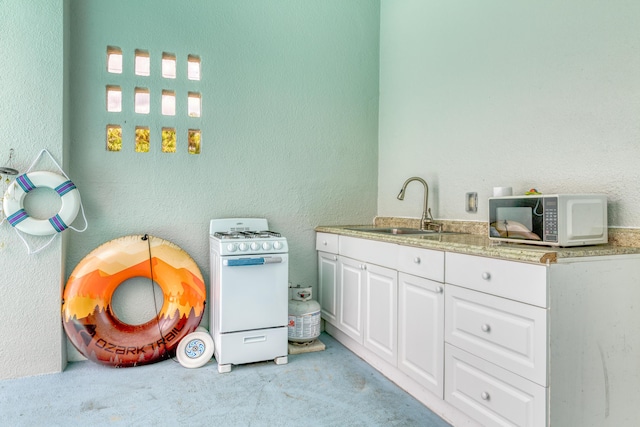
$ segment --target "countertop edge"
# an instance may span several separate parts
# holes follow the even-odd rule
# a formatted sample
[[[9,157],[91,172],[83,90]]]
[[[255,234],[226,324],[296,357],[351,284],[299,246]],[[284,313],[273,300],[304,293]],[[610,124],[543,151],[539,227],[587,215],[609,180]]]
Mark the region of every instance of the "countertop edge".
[[[353,237],[442,251],[539,264],[550,264],[559,262],[566,259],[602,256],[640,254],[640,247],[633,247],[619,246],[610,244],[561,248],[499,242],[491,241],[485,235],[471,234],[416,235],[388,235],[352,230],[359,227],[371,229],[371,225],[341,225],[339,226],[317,226],[314,231]]]

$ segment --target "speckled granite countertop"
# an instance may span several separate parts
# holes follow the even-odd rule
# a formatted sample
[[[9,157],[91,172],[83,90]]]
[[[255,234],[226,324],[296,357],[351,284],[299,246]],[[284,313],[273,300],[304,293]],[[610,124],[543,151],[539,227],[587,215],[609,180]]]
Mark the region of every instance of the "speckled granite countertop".
[[[449,222],[437,221],[444,224],[444,229],[448,231],[464,231],[470,234],[400,235],[383,234],[360,231],[356,229],[372,228],[372,225],[329,226],[319,226],[314,230],[321,232],[387,242],[444,251],[533,263],[556,263],[570,258],[613,255],[640,254],[640,247],[619,246],[611,243],[603,245],[563,248],[497,242],[489,240],[483,233],[482,223],[473,223]],[[417,228],[417,224],[411,220],[397,221],[376,218],[373,224],[377,227],[406,227]]]

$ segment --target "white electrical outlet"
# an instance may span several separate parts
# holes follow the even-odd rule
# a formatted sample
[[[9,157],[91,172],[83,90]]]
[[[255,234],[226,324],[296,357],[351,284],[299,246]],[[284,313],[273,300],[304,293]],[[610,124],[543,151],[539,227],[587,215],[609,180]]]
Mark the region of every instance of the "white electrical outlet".
[[[477,193],[475,192],[467,192],[466,195],[465,204],[465,208],[466,212],[472,213],[476,213],[477,211]]]

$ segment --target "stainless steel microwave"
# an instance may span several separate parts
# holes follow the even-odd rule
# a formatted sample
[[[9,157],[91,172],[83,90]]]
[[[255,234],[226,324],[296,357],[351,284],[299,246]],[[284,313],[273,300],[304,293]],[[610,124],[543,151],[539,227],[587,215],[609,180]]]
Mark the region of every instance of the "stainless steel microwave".
[[[550,194],[548,195],[533,195],[498,197],[489,197],[489,239],[500,241],[564,247],[603,244],[608,242],[607,209],[607,200],[606,195],[598,194]]]

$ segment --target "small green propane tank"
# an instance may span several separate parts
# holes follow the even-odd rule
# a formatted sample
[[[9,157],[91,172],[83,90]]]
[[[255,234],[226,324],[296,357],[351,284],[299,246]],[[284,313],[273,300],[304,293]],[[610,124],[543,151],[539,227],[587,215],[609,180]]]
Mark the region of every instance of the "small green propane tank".
[[[289,316],[288,327],[288,341],[295,343],[303,343],[310,342],[316,339],[320,334],[321,325],[320,304],[312,299],[312,287],[302,287],[298,286],[291,289],[292,299],[289,300],[288,307]]]

